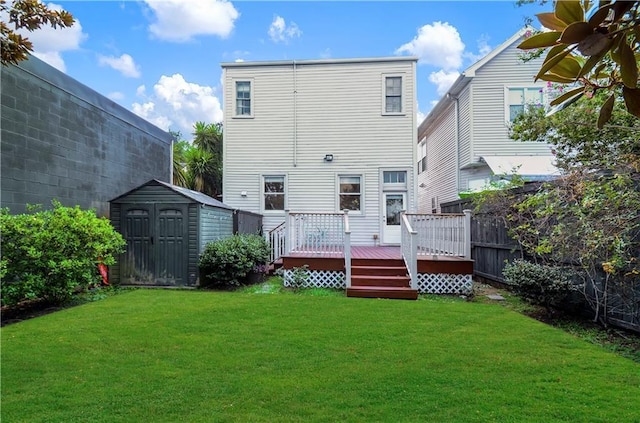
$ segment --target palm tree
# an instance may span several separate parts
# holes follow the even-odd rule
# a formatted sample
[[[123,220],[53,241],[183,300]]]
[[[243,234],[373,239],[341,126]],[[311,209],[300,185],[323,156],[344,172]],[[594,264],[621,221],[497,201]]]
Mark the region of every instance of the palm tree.
[[[179,186],[188,187],[188,170],[186,160],[187,151],[192,147],[186,140],[180,140],[181,136],[180,132],[175,132],[171,132],[174,138],[172,147],[173,149],[173,179],[172,183]]]
[[[207,124],[201,121],[194,123],[194,136],[193,145],[199,150],[209,155],[199,155],[197,161],[194,156],[192,159],[196,161],[189,164],[198,167],[198,170],[189,168],[193,172],[194,180],[198,179],[202,185],[202,189],[193,188],[203,192],[213,197],[220,197],[222,193],[222,161],[223,129],[221,123],[213,123]],[[209,161],[205,164],[205,158]]]
[[[211,176],[215,171],[215,165],[213,155],[210,153],[197,148],[192,148],[187,150],[185,158],[188,171],[186,183],[188,188],[205,193],[210,196],[214,197],[217,193],[213,191],[210,182]]]

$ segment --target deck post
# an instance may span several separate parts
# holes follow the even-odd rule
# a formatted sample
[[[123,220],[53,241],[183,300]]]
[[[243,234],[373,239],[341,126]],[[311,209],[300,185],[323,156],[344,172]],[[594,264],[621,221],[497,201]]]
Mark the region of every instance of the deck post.
[[[345,282],[346,288],[351,288],[351,243],[350,238],[351,234],[348,215],[349,210],[345,208],[344,213],[344,248],[345,270]]]
[[[290,210],[285,208],[285,245],[286,255],[290,254],[292,248],[293,226],[291,221]]]
[[[464,232],[465,236],[464,253],[466,259],[471,259],[471,222],[472,210],[466,209],[463,212],[465,216],[464,223]]]

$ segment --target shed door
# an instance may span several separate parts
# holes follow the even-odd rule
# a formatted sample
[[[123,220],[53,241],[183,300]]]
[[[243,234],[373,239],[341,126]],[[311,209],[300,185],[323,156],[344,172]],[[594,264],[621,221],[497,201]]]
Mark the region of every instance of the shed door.
[[[187,206],[176,204],[170,205],[151,204],[147,205],[135,205],[123,207],[124,225],[124,231],[123,235],[127,243],[127,250],[122,267],[122,282],[132,284],[167,285],[183,285],[187,282],[188,260]]]

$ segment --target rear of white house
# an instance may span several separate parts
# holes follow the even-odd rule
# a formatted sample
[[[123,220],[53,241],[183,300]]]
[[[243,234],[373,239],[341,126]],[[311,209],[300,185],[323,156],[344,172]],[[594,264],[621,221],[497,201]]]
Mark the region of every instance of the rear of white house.
[[[224,99],[224,151],[223,202],[230,206],[262,214],[265,234],[284,222],[286,213],[339,213],[348,208],[352,244],[368,246],[381,245],[396,245],[400,243],[400,211],[416,212],[416,157],[415,141],[417,137],[415,72],[417,58],[409,57],[223,63]]]

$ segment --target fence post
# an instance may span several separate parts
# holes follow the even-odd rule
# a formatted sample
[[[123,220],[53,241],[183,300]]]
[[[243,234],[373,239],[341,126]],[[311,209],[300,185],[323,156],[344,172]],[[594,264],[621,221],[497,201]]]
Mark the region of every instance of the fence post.
[[[465,242],[464,247],[464,253],[466,259],[471,259],[471,222],[472,210],[466,208],[463,212],[465,216],[464,223]]]
[[[286,255],[292,252],[292,246],[293,226],[291,221],[290,210],[286,208],[285,213],[285,245]]]
[[[345,282],[346,288],[351,288],[351,245],[350,238],[351,234],[348,215],[349,210],[345,208],[344,213],[344,234],[345,238],[344,243],[345,272]]]

